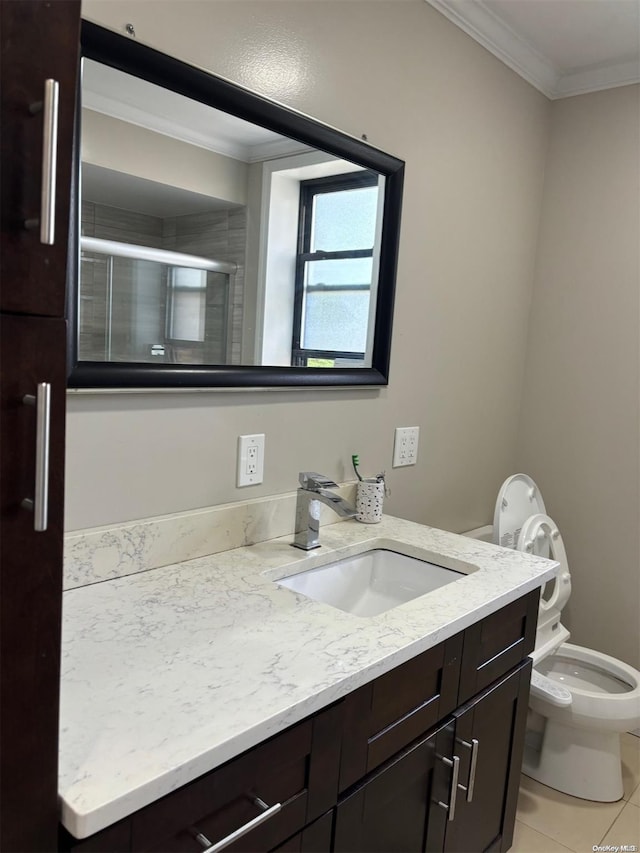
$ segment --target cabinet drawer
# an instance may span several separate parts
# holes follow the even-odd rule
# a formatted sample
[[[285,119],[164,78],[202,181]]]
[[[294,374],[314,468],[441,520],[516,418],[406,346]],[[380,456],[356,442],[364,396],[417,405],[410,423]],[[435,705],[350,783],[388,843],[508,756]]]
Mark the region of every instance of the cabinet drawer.
[[[464,640],[458,704],[465,702],[521,662],[534,649],[540,589],[536,589],[468,628],[464,633]]]
[[[280,802],[281,809],[229,847],[229,851],[272,849],[333,805],[336,796],[340,741],[339,735],[342,706],[337,705],[269,740],[223,766],[135,814],[132,819],[132,851],[182,851],[196,853],[203,848],[194,838],[199,832],[214,844],[263,813],[256,797],[270,807]]]
[[[199,833],[214,844],[265,812],[256,799],[271,807],[280,803],[282,808],[225,849],[231,852],[273,850],[335,805],[337,794],[343,703],[338,703],[261,744],[213,771],[142,809],[115,825],[83,841],[78,841],[65,833],[62,848],[74,851],[158,853],[200,853],[204,843],[195,839]],[[311,827],[307,827],[310,840],[314,837]]]
[[[340,792],[345,790],[433,726],[456,706],[463,638],[459,634],[387,673],[349,695],[345,701],[345,734],[343,739],[340,772]]]

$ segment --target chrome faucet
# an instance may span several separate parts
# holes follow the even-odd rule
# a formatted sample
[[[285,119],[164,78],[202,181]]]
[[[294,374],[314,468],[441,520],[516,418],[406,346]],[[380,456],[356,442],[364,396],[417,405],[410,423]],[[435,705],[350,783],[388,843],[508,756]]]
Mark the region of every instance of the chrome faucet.
[[[330,489],[337,488],[337,484],[323,475],[313,472],[300,472],[299,477],[300,486],[297,491],[295,530],[295,536],[292,545],[303,550],[310,550],[320,547],[319,532],[320,504],[324,504],[332,509],[342,518],[351,518],[356,516],[356,509],[339,495]]]

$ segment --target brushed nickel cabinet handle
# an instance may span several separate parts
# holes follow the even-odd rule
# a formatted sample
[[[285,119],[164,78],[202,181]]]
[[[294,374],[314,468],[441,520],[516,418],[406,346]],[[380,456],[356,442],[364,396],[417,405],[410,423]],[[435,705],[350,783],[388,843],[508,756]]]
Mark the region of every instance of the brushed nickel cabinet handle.
[[[50,428],[51,398],[51,384],[47,382],[38,383],[36,396],[28,394],[23,396],[23,404],[36,407],[36,434],[34,499],[26,498],[22,501],[22,506],[34,512],[34,530],[38,532],[46,531],[48,523],[48,492],[49,470]]]
[[[460,761],[459,757],[454,755],[452,759],[445,757],[441,757],[441,760],[448,766],[453,768],[452,773],[449,802],[448,804],[438,800],[438,806],[448,811],[448,822],[454,821],[456,804],[458,785],[459,767]]]
[[[468,803],[472,802],[474,790],[477,763],[479,748],[479,742],[477,738],[472,738],[470,743],[464,740],[457,741],[463,746],[471,750],[471,756],[468,782],[467,786],[459,785],[460,790],[466,791],[466,799]]]
[[[58,123],[59,96],[59,83],[52,78],[45,80],[43,101],[31,104],[29,109],[32,114],[43,112],[42,184],[41,188],[40,219],[28,219],[25,223],[26,228],[40,227],[40,242],[47,245],[53,245],[55,236],[55,211]]]
[[[268,820],[280,811],[282,807],[281,803],[277,803],[270,807],[265,803],[258,796],[253,799],[254,804],[263,810],[261,814],[251,820],[219,841],[213,843],[202,833],[195,830],[193,832],[194,837],[203,848],[202,853],[218,853],[255,828]]]

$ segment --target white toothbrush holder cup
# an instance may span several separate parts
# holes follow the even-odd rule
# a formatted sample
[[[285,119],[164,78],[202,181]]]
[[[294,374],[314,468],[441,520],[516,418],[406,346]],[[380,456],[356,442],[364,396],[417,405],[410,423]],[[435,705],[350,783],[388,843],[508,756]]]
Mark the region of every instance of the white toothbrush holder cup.
[[[357,483],[356,506],[357,513],[356,518],[359,522],[372,524],[379,523],[382,519],[383,504],[385,493],[385,484],[383,480],[371,479],[363,479]]]

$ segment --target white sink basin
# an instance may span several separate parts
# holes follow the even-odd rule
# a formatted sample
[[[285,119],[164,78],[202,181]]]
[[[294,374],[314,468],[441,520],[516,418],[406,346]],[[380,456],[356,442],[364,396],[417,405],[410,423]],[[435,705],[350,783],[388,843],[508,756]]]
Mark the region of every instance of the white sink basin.
[[[313,599],[358,616],[368,617],[377,615],[465,576],[463,573],[386,549],[376,549],[277,580],[277,584]]]

